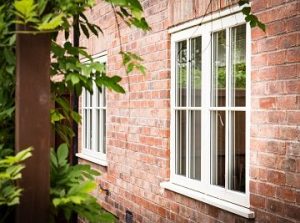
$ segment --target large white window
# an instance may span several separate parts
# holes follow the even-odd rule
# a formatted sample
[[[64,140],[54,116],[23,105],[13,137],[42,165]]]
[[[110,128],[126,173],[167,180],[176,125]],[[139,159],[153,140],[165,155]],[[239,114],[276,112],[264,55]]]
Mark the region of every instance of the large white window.
[[[179,192],[219,207],[227,206],[227,210],[248,217],[252,217],[251,212],[247,212],[249,205],[248,167],[249,163],[249,136],[250,74],[249,70],[250,66],[250,31],[241,12],[207,22],[201,25],[171,33],[172,86],[171,101],[171,173],[170,182],[162,186]],[[241,213],[238,212],[241,206]]]
[[[100,91],[97,87],[95,83],[93,86],[93,94],[91,94],[87,91],[83,89],[82,100],[82,144],[82,150],[80,154],[77,155],[80,157],[102,165],[107,165],[106,160],[106,92],[104,87]],[[105,54],[103,54],[98,57],[94,60],[106,65],[107,58]]]

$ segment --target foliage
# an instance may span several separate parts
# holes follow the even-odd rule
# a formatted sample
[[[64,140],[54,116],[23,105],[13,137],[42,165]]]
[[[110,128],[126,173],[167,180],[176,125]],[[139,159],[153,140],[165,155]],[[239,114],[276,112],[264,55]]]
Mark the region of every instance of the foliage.
[[[16,61],[14,51],[15,53],[15,35],[11,31],[13,30],[14,26],[12,22],[14,18],[10,11],[13,7],[9,4],[2,4],[0,7],[0,72],[0,159],[3,157],[12,153],[12,148],[14,148],[14,101],[10,99],[14,98],[15,80],[15,67]]]
[[[19,204],[21,195],[22,189],[15,185],[16,180],[20,179],[22,175],[21,174],[21,170],[25,168],[24,164],[20,164],[30,157],[32,149],[28,147],[28,149],[20,151],[20,152],[13,156],[6,156],[0,160],[0,209],[3,214],[5,209],[5,214],[0,215],[0,222],[5,222],[8,215],[11,210],[11,206]]]
[[[243,6],[242,12],[245,16],[245,21],[250,23],[250,25],[252,28],[258,26],[261,30],[266,31],[266,27],[265,24],[260,21],[257,16],[252,13],[251,11],[251,7],[249,6],[245,6],[249,4],[249,0],[239,0],[238,4],[240,5],[238,6]]]
[[[52,148],[51,153],[51,160],[50,164],[51,168],[51,189],[50,194],[52,202],[52,209],[54,217],[57,217],[62,210],[66,219],[69,220],[73,211],[79,214],[80,217],[85,218],[91,223],[106,222],[114,222],[115,220],[114,216],[104,211],[97,202],[97,199],[90,194],[97,186],[94,180],[94,177],[100,174],[94,170],[93,171],[89,165],[83,165],[79,164],[71,167],[68,163],[68,148],[67,144],[61,144],[56,153]]]

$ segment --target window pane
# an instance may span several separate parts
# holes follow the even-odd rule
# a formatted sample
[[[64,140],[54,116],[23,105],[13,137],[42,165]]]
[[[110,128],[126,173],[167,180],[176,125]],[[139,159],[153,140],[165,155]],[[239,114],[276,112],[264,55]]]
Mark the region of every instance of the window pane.
[[[101,116],[100,111],[101,113],[100,109],[97,109],[96,112],[96,119],[97,117],[96,121],[97,125],[96,127],[97,135],[96,141],[97,139],[97,152],[100,152],[101,150],[101,128],[100,130],[101,126]]]
[[[106,107],[106,89],[104,88],[102,88],[102,96],[103,94],[102,98],[103,102],[103,107]]]
[[[225,136],[225,132],[226,128],[225,123],[226,123],[225,116],[225,111],[213,111],[211,114],[211,172],[211,178],[212,184],[220,186],[225,187],[225,141],[226,143]]]
[[[103,110],[103,153],[106,153],[106,110]]]
[[[87,131],[88,127],[88,116],[87,118],[88,111],[85,109],[83,110],[84,114],[84,118],[83,116],[84,120],[84,148],[87,148],[88,147],[87,143],[88,145],[88,141],[87,138],[88,140],[88,135]]]
[[[178,42],[176,45],[176,93],[176,106],[186,106],[187,97],[186,94],[186,84],[187,73],[186,75],[187,69],[186,65],[187,55],[187,42],[185,41],[181,41],[183,42]]]
[[[85,98],[84,102],[86,107],[89,107],[90,106],[89,102],[90,104],[90,98],[89,100],[90,96],[90,95],[88,91],[85,91],[85,95],[84,93],[85,97]]]
[[[230,151],[229,164],[229,189],[236,190],[236,191],[245,192],[245,136],[245,112],[236,111],[231,113],[230,119],[231,139]]]
[[[191,115],[190,140],[191,144],[190,159],[190,178],[200,180],[201,178],[201,111],[191,111]]]
[[[92,151],[93,146],[93,142],[92,144],[94,135],[92,128],[93,129],[92,114],[92,109],[89,109],[89,124],[90,122],[89,127],[89,140],[88,149],[91,149]]]
[[[232,69],[231,86],[232,84],[231,94],[232,106],[245,106],[245,102],[246,76],[246,66],[245,62],[246,58],[246,25],[242,25],[237,27],[232,28],[232,41],[231,45],[232,49],[232,65]]]
[[[199,37],[191,39],[191,106],[193,106],[200,107],[201,105],[201,57],[201,37]]]
[[[223,30],[213,34],[213,62],[212,89],[212,106],[217,107],[221,106],[225,106],[226,102],[226,32],[227,31]]]
[[[186,175],[186,111],[176,111],[176,158],[176,174],[181,175]]]
[[[101,105],[101,96],[100,92],[96,86],[94,93],[96,98],[96,107],[100,107]]]

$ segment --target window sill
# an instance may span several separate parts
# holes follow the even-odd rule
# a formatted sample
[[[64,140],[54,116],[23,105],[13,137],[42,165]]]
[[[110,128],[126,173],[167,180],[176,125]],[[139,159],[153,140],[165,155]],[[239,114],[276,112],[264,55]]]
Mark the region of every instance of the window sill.
[[[247,218],[251,219],[255,217],[255,213],[249,209],[229,202],[215,198],[211,196],[202,193],[182,186],[180,186],[170,182],[162,182],[160,185],[162,188],[170,190],[186,196],[194,199],[208,204],[219,208],[238,215]]]
[[[81,153],[77,153],[76,156],[80,158],[96,164],[103,166],[108,166],[107,160],[105,160],[97,158]]]

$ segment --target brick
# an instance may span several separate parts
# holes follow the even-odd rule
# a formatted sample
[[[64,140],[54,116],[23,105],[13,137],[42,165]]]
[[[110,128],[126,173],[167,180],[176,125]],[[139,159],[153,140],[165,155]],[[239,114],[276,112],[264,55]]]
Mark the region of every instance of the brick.
[[[279,51],[273,52],[268,54],[268,60],[267,58],[268,64],[269,65],[277,65],[284,64],[286,59],[286,55],[288,51],[282,50],[284,51]]]
[[[295,190],[289,188],[281,187],[277,187],[276,193],[276,197],[280,199],[281,200],[287,201],[290,202],[295,202],[296,200],[296,194]]]
[[[282,202],[277,201],[272,199],[268,199],[266,202],[266,209],[270,211],[272,213],[274,213],[280,215],[284,215],[285,208],[284,207],[284,203]]]
[[[300,62],[300,47],[294,47],[296,48],[292,48],[288,50],[287,49],[286,56],[286,61],[291,63],[294,62]]]
[[[287,64],[289,65],[277,66],[277,71],[278,79],[282,80],[283,79],[294,79],[298,77],[297,66],[298,65],[292,64]]]
[[[251,206],[256,208],[265,209],[266,205],[266,199],[264,197],[255,195],[253,194],[251,194],[250,197],[250,202]]]
[[[300,174],[296,173],[286,173],[286,185],[293,187],[298,188],[300,187]]]
[[[285,173],[277,171],[269,170],[268,173],[268,177],[267,177],[269,182],[272,183],[276,184],[277,185],[284,185],[286,181],[285,177],[286,179]]]
[[[286,157],[282,158],[281,157],[277,159],[277,166],[279,170],[287,171],[291,172],[295,172],[296,170],[296,161],[295,159],[290,157]]]
[[[287,121],[289,124],[296,125],[300,125],[300,111],[293,111],[289,112],[288,110],[287,115]]]
[[[271,109],[275,107],[276,98],[272,97],[267,97],[269,98],[262,98],[259,100],[259,104],[260,108],[265,109]]]
[[[299,31],[300,29],[300,19],[299,21],[300,16],[295,16],[297,17],[293,17],[287,20],[286,21],[286,31],[289,32]]]
[[[276,39],[278,42],[278,48],[281,49],[288,49],[292,47],[294,47],[300,44],[298,42],[297,44],[297,39],[298,39],[300,34],[296,32],[297,33],[293,33],[281,36],[280,38],[276,38]]]
[[[297,220],[295,221],[300,221],[300,214],[299,216],[300,210],[300,206],[288,205],[286,205],[286,216],[290,218]]]
[[[271,168],[275,166],[276,161],[276,157],[270,154],[260,153],[258,155],[258,165],[262,166],[263,167],[267,167]]]
[[[267,24],[266,28],[266,32],[268,36],[274,36],[280,34],[282,34],[286,32],[286,25],[285,21],[277,21],[269,24]]]
[[[271,197],[275,197],[276,189],[277,188],[273,185],[265,183],[257,183],[257,194],[264,196]]]

